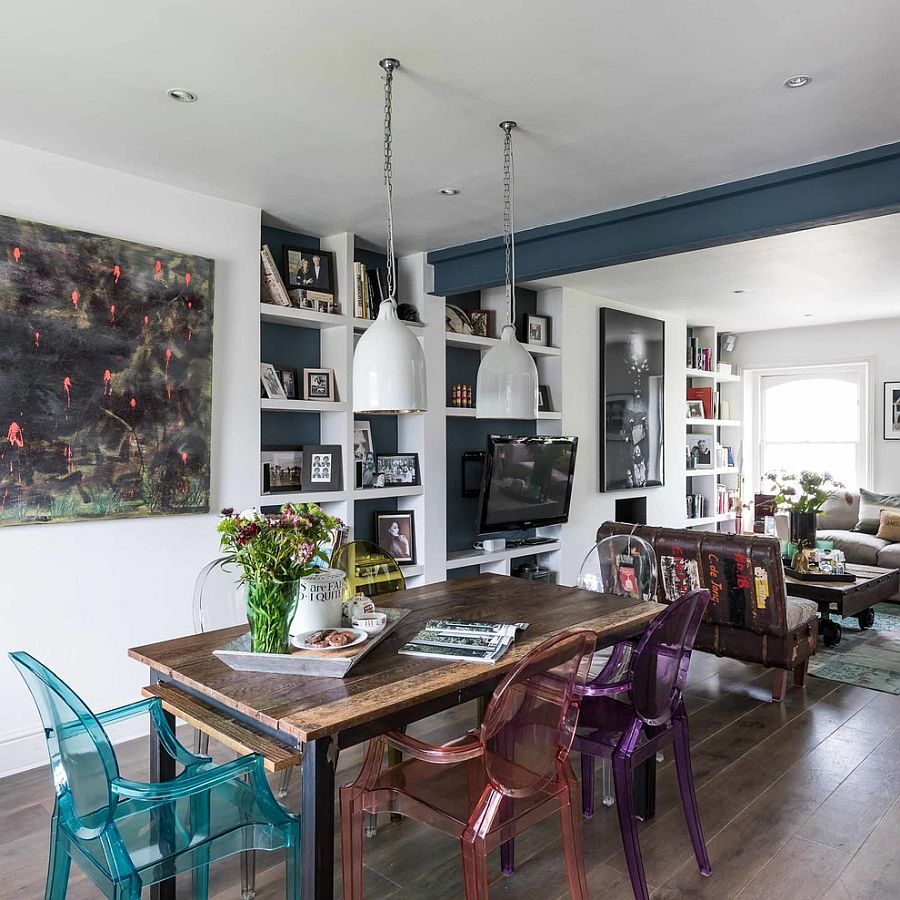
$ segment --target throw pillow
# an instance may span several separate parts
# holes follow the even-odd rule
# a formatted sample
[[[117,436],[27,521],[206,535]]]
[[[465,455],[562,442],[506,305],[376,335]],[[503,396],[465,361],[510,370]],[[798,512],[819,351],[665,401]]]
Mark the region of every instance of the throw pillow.
[[[896,543],[900,541],[900,511],[894,512],[884,509],[880,515],[880,526],[876,536],[880,539]]]
[[[900,495],[883,494],[870,491],[860,488],[860,497],[859,520],[853,531],[875,535],[880,528],[880,515],[883,508],[892,511],[900,511]]]

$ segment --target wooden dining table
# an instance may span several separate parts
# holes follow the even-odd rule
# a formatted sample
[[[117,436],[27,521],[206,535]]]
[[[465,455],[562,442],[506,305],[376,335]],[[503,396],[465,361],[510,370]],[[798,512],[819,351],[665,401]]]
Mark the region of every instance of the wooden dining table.
[[[149,667],[152,685],[168,684],[269,737],[301,751],[301,893],[304,900],[332,898],[334,886],[335,806],[335,772],[339,751],[460,704],[491,694],[504,675],[533,648],[553,635],[572,628],[586,628],[596,632],[598,649],[641,634],[662,608],[657,604],[487,573],[429,585],[376,598],[379,606],[394,606],[411,610],[402,623],[344,678],[279,675],[233,670],[212,652],[247,629],[246,625],[131,648],[128,656]],[[438,661],[396,653],[431,618],[458,618],[480,621],[529,623],[503,658],[494,664]],[[152,734],[150,757],[152,780],[175,778],[175,764]],[[637,797],[645,816],[652,815],[655,772],[650,761]],[[156,885],[153,896],[162,900],[175,897],[174,878]]]

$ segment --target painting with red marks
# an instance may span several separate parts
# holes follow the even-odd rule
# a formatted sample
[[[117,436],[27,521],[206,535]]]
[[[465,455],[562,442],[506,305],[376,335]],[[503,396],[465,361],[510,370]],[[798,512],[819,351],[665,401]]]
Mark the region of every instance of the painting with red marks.
[[[0,525],[208,512],[214,262],[202,257],[101,236],[0,216]]]

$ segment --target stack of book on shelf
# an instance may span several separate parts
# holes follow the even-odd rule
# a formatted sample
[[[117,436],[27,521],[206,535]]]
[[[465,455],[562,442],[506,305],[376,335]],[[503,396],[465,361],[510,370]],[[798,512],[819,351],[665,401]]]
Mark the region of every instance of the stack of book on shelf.
[[[704,371],[712,371],[712,352],[711,348],[705,347],[701,347],[697,338],[689,337],[687,349],[687,368]]]
[[[721,445],[716,447],[716,460],[715,465],[719,468],[734,468],[735,466],[732,446],[728,445]]]
[[[261,251],[261,302],[284,307],[292,307],[291,301],[268,245],[263,245]]]
[[[730,499],[726,487],[721,484],[716,484],[716,514],[721,515],[730,512]]]
[[[387,285],[386,270],[382,268],[368,269],[363,263],[358,262],[354,264],[354,318],[377,319],[379,304],[387,298]]]
[[[528,623],[507,624],[449,619],[434,619],[426,622],[425,627],[398,651],[402,654],[440,660],[460,661],[490,664],[502,658],[514,641],[517,630],[528,628]]]
[[[686,495],[686,514],[688,519],[692,519],[703,518],[709,515],[707,498],[703,494],[696,493]]]

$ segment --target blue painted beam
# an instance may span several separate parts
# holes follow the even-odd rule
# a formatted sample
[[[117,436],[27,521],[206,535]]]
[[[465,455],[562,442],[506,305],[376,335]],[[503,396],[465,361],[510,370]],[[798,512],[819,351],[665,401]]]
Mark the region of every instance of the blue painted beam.
[[[900,142],[837,158],[617,210],[516,233],[518,282],[587,270],[900,211]],[[503,239],[499,237],[430,252],[426,258],[434,267],[434,295],[447,296],[504,283]]]

